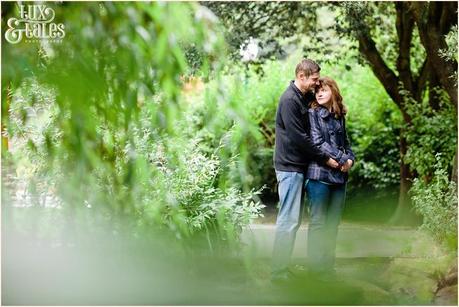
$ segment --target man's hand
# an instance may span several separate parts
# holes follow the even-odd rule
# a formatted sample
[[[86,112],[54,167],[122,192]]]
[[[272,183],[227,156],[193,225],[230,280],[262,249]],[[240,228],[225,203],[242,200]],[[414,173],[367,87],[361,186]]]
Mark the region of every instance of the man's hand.
[[[343,172],[348,172],[351,167],[352,167],[353,163],[353,161],[349,159],[348,159],[344,165],[342,165],[340,170]]]
[[[327,165],[332,168],[338,168],[339,166],[338,162],[331,158],[329,158],[326,162]]]

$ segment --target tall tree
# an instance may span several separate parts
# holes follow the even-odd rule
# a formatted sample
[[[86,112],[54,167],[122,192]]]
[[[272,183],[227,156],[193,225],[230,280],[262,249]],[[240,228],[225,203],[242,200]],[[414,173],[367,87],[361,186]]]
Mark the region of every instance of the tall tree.
[[[439,87],[446,90],[457,114],[457,81],[450,77],[457,73],[457,60],[440,56],[440,51],[448,48],[445,37],[457,23],[457,2],[350,2],[336,3],[321,3],[321,7],[326,6],[337,14],[336,21],[332,27],[339,36],[349,38],[357,43],[360,58],[368,64],[391,98],[400,110],[406,127],[411,124],[412,118],[408,109],[407,101],[420,103],[426,95],[433,110],[437,110],[441,107],[439,103],[440,98],[434,88]],[[296,3],[298,7],[282,10],[281,16],[275,9],[261,9],[247,13],[250,17],[234,20],[231,16],[239,14],[243,7],[248,8],[249,3],[240,3],[235,7],[226,7],[220,10],[218,4],[208,5],[217,14],[228,29],[232,29],[228,35],[236,35],[256,22],[255,32],[260,38],[267,37],[271,40],[275,39],[280,40],[294,35],[285,35],[281,32],[271,31],[270,22],[275,21],[277,27],[296,25],[298,18],[309,21],[317,20],[317,3],[308,3],[304,6]],[[409,146],[406,137],[406,131],[402,128],[400,138],[400,182],[399,205],[391,221],[400,222],[411,213],[410,201],[408,195],[414,173],[404,159]],[[303,27],[298,28],[297,42],[301,42],[301,35],[308,35],[319,39],[321,30],[312,23],[303,23]],[[316,39],[316,49],[327,48],[328,42]],[[457,168],[457,163],[453,163],[453,173]],[[288,6],[286,3],[278,6]]]
[[[220,20],[224,25],[226,29],[225,37],[230,47],[230,54],[235,58],[239,58],[239,52],[240,48],[248,39],[253,38],[257,40],[262,50],[258,58],[261,60],[272,57],[282,58],[286,54],[281,44],[281,40],[293,38],[299,33],[311,33],[315,27],[317,22],[315,11],[319,7],[320,3],[312,2],[278,2],[270,1],[266,2],[248,1],[225,3],[226,2],[205,1],[200,3],[209,8]]]
[[[376,76],[401,112],[406,125],[411,125],[412,119],[408,111],[407,97],[419,103],[428,92],[430,105],[434,110],[439,108],[439,98],[432,89],[438,85],[447,92],[457,114],[457,90],[456,83],[451,77],[457,71],[457,61],[440,57],[440,50],[448,48],[445,38],[453,26],[457,25],[457,2],[405,2],[383,3],[352,2],[341,4],[343,21],[348,25],[346,34],[357,40],[360,54],[365,58]],[[391,8],[395,10],[396,46],[394,46],[397,54],[395,67],[391,68],[378,49],[373,33],[375,28],[380,26],[374,16]],[[406,139],[405,130],[402,128],[400,138],[400,155],[401,159],[399,204],[392,221],[397,223],[410,213],[408,192],[410,188],[413,174],[404,159],[409,145]],[[425,56],[420,67],[413,67],[411,58],[414,45],[413,38],[416,32],[419,33],[420,41],[425,51]]]

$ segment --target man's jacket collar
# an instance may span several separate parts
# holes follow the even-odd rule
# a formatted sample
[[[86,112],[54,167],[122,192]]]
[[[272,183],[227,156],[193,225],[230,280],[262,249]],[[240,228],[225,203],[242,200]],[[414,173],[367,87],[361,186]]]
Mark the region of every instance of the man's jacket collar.
[[[291,79],[290,86],[298,96],[302,99],[304,99],[304,95],[303,94],[297,87],[294,83],[294,80],[292,80]]]
[[[304,94],[298,89],[294,83],[294,80],[291,80],[290,85],[291,88],[297,95],[303,103],[305,107],[308,107],[309,102],[313,100],[313,98],[314,97],[310,96],[314,94],[311,92]]]

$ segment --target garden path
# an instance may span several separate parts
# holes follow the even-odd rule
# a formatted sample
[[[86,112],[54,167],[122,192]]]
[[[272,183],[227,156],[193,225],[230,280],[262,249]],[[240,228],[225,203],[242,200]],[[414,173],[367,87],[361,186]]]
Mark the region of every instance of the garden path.
[[[446,254],[434,241],[430,236],[412,227],[399,227],[383,225],[367,225],[345,222],[339,228],[336,253],[337,257],[336,265],[337,275],[344,282],[340,284],[356,289],[361,293],[363,301],[369,304],[398,305],[413,304],[432,305],[457,305],[457,284],[440,289],[439,282],[446,274],[451,265],[458,258]],[[242,239],[249,254],[266,263],[263,271],[259,273],[261,281],[269,279],[268,263],[271,256],[275,233],[275,225],[264,220],[264,224],[252,224],[242,231]],[[298,231],[292,258],[292,271],[304,281],[308,279],[306,266],[307,244],[307,222]]]

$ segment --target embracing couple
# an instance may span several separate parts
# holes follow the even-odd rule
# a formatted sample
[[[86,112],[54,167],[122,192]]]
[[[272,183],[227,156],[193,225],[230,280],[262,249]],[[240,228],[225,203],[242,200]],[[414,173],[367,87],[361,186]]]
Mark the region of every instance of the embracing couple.
[[[288,268],[297,232],[302,220],[304,195],[306,191],[308,203],[309,221],[307,247],[308,268],[311,273],[330,274],[334,272],[336,237],[345,199],[346,184],[349,169],[353,166],[355,158],[347,137],[345,125],[346,108],[343,103],[339,88],[333,79],[326,77],[320,77],[320,66],[312,60],[304,59],[296,66],[295,77],[280,98],[276,116],[274,164],[277,178],[280,203],[276,224],[276,232],[274,245],[271,277],[273,281],[289,280],[293,275]]]

